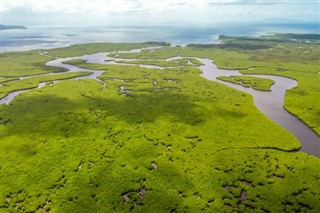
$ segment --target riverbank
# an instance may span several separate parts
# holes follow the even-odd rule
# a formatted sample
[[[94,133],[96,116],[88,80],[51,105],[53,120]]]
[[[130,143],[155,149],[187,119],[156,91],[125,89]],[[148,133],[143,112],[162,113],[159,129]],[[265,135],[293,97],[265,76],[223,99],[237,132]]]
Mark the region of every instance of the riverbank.
[[[319,203],[315,202],[320,197],[319,184],[319,159],[303,152],[296,152],[300,145],[293,135],[264,116],[254,105],[254,99],[248,94],[202,77],[200,68],[193,67],[179,67],[163,69],[149,68],[139,66],[108,64],[96,64],[100,59],[105,63],[112,63],[104,60],[106,54],[85,55],[84,60],[95,59],[94,64],[77,61],[77,66],[85,66],[96,73],[96,79],[69,80],[50,83],[41,88],[26,92],[16,97],[9,105],[1,104],[1,126],[1,170],[0,174],[2,194],[0,208],[6,211],[20,210],[33,212],[42,210],[64,212],[96,212],[100,210],[114,212],[142,211],[147,212],[159,211],[196,212],[200,209],[207,212],[232,211],[255,211],[282,212],[305,208],[308,212],[317,212],[320,208]],[[212,73],[212,60],[205,57],[198,57],[208,69],[208,73]]]
[[[162,69],[174,65],[181,68],[181,61],[185,62],[184,66],[199,66],[202,72],[202,76],[210,80],[219,82],[236,89],[247,93],[253,96],[253,100],[256,107],[269,118],[289,131],[298,138],[302,145],[301,150],[315,156],[320,157],[320,137],[300,120],[286,111],[283,107],[285,95],[287,90],[297,86],[297,82],[293,80],[279,76],[265,75],[254,75],[250,74],[250,77],[264,78],[273,80],[275,83],[273,84],[271,92],[264,92],[244,87],[241,85],[233,84],[219,79],[220,76],[242,76],[241,72],[234,70],[225,70],[217,68],[210,59],[175,57],[154,61],[152,66],[149,60],[146,64],[139,64],[140,67]],[[112,65],[118,64],[133,65],[137,64],[136,59],[118,60],[107,55],[116,55],[111,52],[105,52],[103,53],[96,53],[92,55],[87,55],[79,57],[60,58],[46,63],[47,66],[57,67],[61,69],[69,70],[74,77],[80,75],[79,70],[86,73],[80,74],[86,78],[99,80],[99,76],[105,71],[94,69],[97,67],[99,68],[99,64]],[[27,89],[25,86],[20,91],[16,89],[11,92],[9,96],[1,99],[0,103],[9,103],[14,97]],[[30,88],[36,88],[39,83],[41,82],[59,79],[59,75],[55,75],[47,79],[49,75],[45,75],[45,77],[38,76],[39,80]],[[119,52],[116,54],[129,54],[134,52],[138,53],[142,50],[135,50],[126,52]],[[196,64],[192,64],[190,61],[194,60]],[[60,77],[63,79],[73,77]],[[159,64],[164,66],[158,66],[153,64]],[[92,71],[93,75],[87,75]],[[157,46],[154,50],[160,49]],[[83,60],[84,60],[89,64],[85,64]],[[148,48],[148,51],[153,49]],[[142,62],[146,60],[139,60]],[[188,64],[188,59],[190,64]],[[59,74],[63,75],[67,74]]]
[[[320,138],[306,125],[297,118],[286,111],[283,107],[284,99],[286,90],[290,89],[297,86],[297,82],[288,78],[278,76],[266,75],[249,75],[253,77],[272,79],[275,83],[272,87],[272,92],[265,92],[259,91],[239,85],[230,84],[220,81],[216,77],[223,76],[238,76],[242,75],[239,71],[235,71],[218,69],[213,63],[211,59],[193,58],[201,63],[203,65],[199,67],[202,72],[202,76],[210,80],[219,82],[231,87],[245,92],[253,96],[254,102],[259,110],[272,120],[288,130],[298,138],[302,144],[302,150],[308,153],[320,157]],[[94,56],[83,56],[82,58],[86,60],[87,65],[81,60],[72,62],[67,60],[64,63],[80,66],[82,68],[103,68],[93,64],[99,62],[105,64],[117,64],[116,58],[107,57],[108,53],[98,53],[94,55],[100,55],[99,60],[95,59]],[[141,67],[163,69],[163,66],[148,65],[140,64]],[[50,64],[59,67],[68,68],[60,62],[61,60],[60,60]],[[167,58],[166,61],[180,60],[184,57],[174,57],[172,58]],[[132,59],[127,61],[126,65],[130,65]],[[78,67],[67,67],[75,70],[80,68]],[[121,59],[121,64],[125,63],[125,60]]]

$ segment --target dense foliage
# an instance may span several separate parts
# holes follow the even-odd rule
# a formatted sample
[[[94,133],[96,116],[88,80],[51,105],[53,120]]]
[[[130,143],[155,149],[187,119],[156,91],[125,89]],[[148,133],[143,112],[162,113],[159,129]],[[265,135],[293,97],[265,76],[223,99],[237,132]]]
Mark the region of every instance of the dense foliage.
[[[129,53],[113,55],[122,58],[165,58],[177,56],[196,57],[208,58],[213,59],[215,63],[219,68],[226,69],[238,69],[245,74],[269,74],[289,77],[297,80],[299,83],[298,87],[287,91],[284,107],[291,113],[295,115],[309,126],[320,136],[320,108],[319,99],[320,89],[319,85],[320,79],[319,71],[320,63],[320,46],[316,43],[320,41],[314,39],[312,43],[288,40],[285,35],[277,34],[275,35],[270,35],[266,38],[234,37],[223,37],[223,45],[235,45],[231,47],[222,48],[218,45],[194,45],[184,48],[177,47],[175,48],[165,48],[154,51],[146,50],[139,53]],[[271,46],[267,49],[263,48],[251,49],[236,48],[238,44],[243,45],[259,45],[263,44]],[[281,39],[271,39],[274,37],[281,37]],[[303,37],[303,35],[298,36]]]
[[[143,43],[98,43],[78,44],[67,47],[59,48],[48,50],[48,54],[52,56],[59,57],[64,57],[79,56],[87,54],[90,54],[98,52],[108,52],[118,50],[127,50],[136,49],[155,46],[163,45],[167,46],[167,43],[159,42],[147,42]]]
[[[132,60],[128,62],[129,61],[123,60],[117,60],[117,63],[124,63],[137,64],[152,65],[164,67],[171,67],[190,66],[198,66],[202,65],[202,63],[196,59],[192,58],[185,58],[181,59],[178,59],[166,61],[162,60],[146,59]]]
[[[101,82],[91,79],[65,80],[23,93],[15,98],[9,105],[1,104],[1,119],[0,212],[201,212],[320,212],[320,182],[320,159],[297,151],[301,145],[294,136],[264,116],[253,104],[251,96],[218,83],[206,80],[200,76],[200,70],[192,66],[178,68],[156,69],[144,68],[137,66],[89,64],[82,60],[78,59],[66,62],[77,66],[106,71],[100,76]],[[257,66],[260,62],[251,59],[249,53],[238,52],[222,49],[174,48],[167,47],[156,51],[145,50],[140,53],[122,54],[127,57],[148,58],[165,58],[179,54],[184,55],[214,58],[218,66],[233,68],[237,65],[247,67],[256,66],[254,71],[263,73],[270,72],[277,66]],[[314,76],[310,70],[298,73],[288,70],[283,73],[299,80],[299,89],[314,91],[318,86],[305,85],[313,82],[307,75]],[[88,47],[88,52],[94,52],[95,45],[80,46],[48,51],[60,55],[80,54],[83,48]],[[53,75],[32,77],[26,80],[34,83],[53,80],[69,73]],[[24,80],[9,79],[5,84],[23,84]],[[117,49],[117,45],[113,44],[103,50],[98,48],[96,52]],[[16,65],[14,70],[22,70],[22,65]],[[304,98],[316,97],[308,93]],[[25,61],[27,67],[33,63]],[[126,48],[121,43],[118,48]],[[47,73],[39,68],[39,73]],[[273,64],[267,61],[263,65]]]
[[[0,98],[5,97],[9,93],[15,91],[29,89],[37,88],[40,82],[51,82],[55,80],[57,80],[68,79],[82,76],[86,76],[91,74],[91,72],[70,72],[66,73],[51,75],[36,76],[27,78],[20,80],[11,81],[2,83],[0,86]]]
[[[250,87],[257,90],[268,91],[272,90],[271,89],[271,86],[275,83],[274,80],[264,78],[260,78],[251,76],[218,76],[217,79],[241,85],[244,87]]]
[[[1,59],[1,77],[15,77],[35,75],[44,74],[54,72],[62,72],[66,71],[66,69],[55,67],[44,66],[47,61],[53,60],[53,58],[41,54],[41,51],[27,51],[25,52],[6,52],[0,53]]]

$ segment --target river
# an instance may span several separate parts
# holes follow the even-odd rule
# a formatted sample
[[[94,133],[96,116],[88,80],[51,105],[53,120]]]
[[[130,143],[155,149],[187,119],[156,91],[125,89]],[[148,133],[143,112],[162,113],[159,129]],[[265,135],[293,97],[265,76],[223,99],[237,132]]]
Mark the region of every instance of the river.
[[[249,75],[251,76],[267,78],[274,80],[276,82],[272,86],[270,91],[260,91],[238,85],[232,83],[219,80],[215,77],[220,76],[226,76],[243,75],[237,70],[225,70],[217,68],[217,67],[211,59],[193,57],[204,64],[199,67],[202,71],[201,76],[209,80],[218,82],[233,88],[247,93],[252,95],[255,106],[270,119],[292,133],[301,143],[301,150],[309,154],[320,157],[320,137],[305,124],[295,116],[286,111],[283,107],[285,94],[286,90],[293,88],[299,84],[295,80],[288,78],[279,76],[267,75]],[[69,69],[69,72],[76,71],[89,71],[94,73],[90,75],[78,77],[74,79],[89,78],[99,80],[98,76],[105,72],[102,70],[90,70],[71,65],[65,64],[62,62],[74,59],[82,59],[87,61],[87,63],[113,64],[117,64],[115,59],[107,56],[108,52],[103,52],[79,57],[59,58],[46,63],[47,66],[52,66],[61,67]],[[9,103],[19,94],[29,90],[22,90],[9,93],[9,95],[1,99],[0,98],[0,103]],[[142,65],[140,67],[164,69],[164,67],[149,65]],[[139,52],[141,49],[135,49],[130,51],[122,51],[125,52]],[[184,57],[177,57],[169,58],[166,60],[172,60],[182,58]],[[45,83],[40,83],[38,87],[43,87]],[[130,58],[125,60],[130,64]]]

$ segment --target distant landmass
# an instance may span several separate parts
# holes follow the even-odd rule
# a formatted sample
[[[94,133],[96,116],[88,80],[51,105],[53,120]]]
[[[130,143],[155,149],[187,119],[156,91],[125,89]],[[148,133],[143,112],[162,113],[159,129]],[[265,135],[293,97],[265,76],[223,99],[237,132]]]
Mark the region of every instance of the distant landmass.
[[[28,28],[24,26],[12,25],[1,25],[0,23],[0,30],[4,30],[15,29],[26,29]]]

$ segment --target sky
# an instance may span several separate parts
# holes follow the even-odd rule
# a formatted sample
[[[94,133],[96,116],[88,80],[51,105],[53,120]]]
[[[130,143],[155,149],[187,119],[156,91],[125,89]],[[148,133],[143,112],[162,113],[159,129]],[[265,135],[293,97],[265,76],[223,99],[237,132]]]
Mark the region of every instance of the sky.
[[[242,23],[282,22],[309,23],[320,23],[320,0],[231,0],[169,0],[0,0],[1,23],[7,25],[23,25],[27,26],[50,25],[99,26],[144,26],[177,25],[208,26],[213,24]]]

